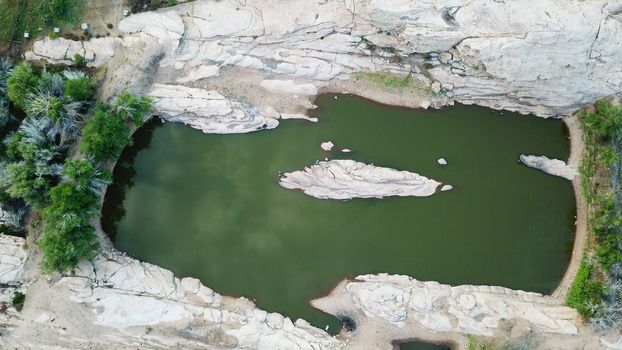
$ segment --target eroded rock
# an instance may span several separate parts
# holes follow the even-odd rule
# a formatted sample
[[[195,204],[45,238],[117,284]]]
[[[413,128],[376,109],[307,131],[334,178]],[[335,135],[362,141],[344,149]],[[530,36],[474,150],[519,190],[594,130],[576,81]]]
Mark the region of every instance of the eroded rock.
[[[559,176],[564,178],[568,180],[573,180],[578,174],[576,169],[568,165],[564,161],[556,159],[550,159],[545,156],[526,155],[520,154],[520,161],[524,164],[530,167],[538,169],[544,172],[555,176]]]
[[[331,160],[327,161],[321,161],[301,171],[286,173],[280,178],[279,183],[282,187],[290,189],[301,189],[305,194],[322,199],[381,198],[391,196],[414,196],[421,197],[433,195],[441,183],[412,172],[395,170],[390,168],[376,166],[372,164],[367,164],[351,160]]]

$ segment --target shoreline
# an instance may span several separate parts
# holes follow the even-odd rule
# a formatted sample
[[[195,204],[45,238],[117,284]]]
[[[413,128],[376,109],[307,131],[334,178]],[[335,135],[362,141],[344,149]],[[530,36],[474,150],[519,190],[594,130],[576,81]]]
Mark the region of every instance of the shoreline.
[[[576,226],[572,254],[567,267],[560,282],[550,296],[565,304],[566,297],[576,277],[586,247],[588,234],[587,231],[587,207],[581,191],[581,183],[582,177],[580,173],[571,181],[574,190],[576,205]],[[574,115],[561,118],[568,129],[570,141],[570,152],[567,164],[578,170],[582,161],[584,150],[583,132],[579,123],[578,117],[575,113]]]

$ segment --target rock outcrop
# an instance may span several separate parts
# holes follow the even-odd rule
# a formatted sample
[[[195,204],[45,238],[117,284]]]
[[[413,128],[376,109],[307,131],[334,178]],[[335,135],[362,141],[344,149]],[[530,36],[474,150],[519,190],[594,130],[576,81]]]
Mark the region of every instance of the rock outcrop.
[[[154,99],[154,108],[160,112],[160,116],[169,121],[181,122],[208,133],[228,134],[233,133],[242,133],[275,128],[279,124],[277,119],[265,117],[250,105],[226,99],[219,92],[187,87],[180,85],[172,85],[154,84],[153,88],[146,94]]]
[[[422,282],[407,276],[393,275],[364,275],[356,278],[345,286],[358,307],[369,317],[378,317],[399,327],[403,327],[408,323],[415,323],[428,330],[435,332],[462,332],[467,334],[491,336],[499,326],[502,320],[519,319],[526,320],[537,331],[565,334],[577,334],[577,328],[575,323],[578,318],[575,310],[558,304],[556,300],[539,294],[513,290],[501,287],[463,285],[454,287],[436,282]]]
[[[350,79],[354,73],[365,71],[388,73],[411,74],[417,84],[434,92],[434,105],[456,102],[472,103],[544,116],[568,114],[587,103],[622,91],[622,45],[618,40],[622,35],[622,5],[602,0],[580,1],[549,0],[533,1],[516,6],[513,2],[479,0],[467,2],[452,0],[433,2],[405,0],[302,1],[298,0],[278,1],[249,0],[242,4],[224,1],[197,1],[156,12],[143,13],[125,18],[117,27],[127,35],[122,40],[105,38],[82,43],[60,39],[39,41],[27,55],[28,59],[43,59],[49,62],[71,64],[66,58],[75,53],[84,53],[94,66],[105,64],[118,52],[123,56],[157,55],[164,73],[149,80],[158,83],[178,82],[188,85],[226,73],[228,66],[257,70],[268,78],[255,83],[270,92],[277,94],[311,95],[332,81]],[[136,74],[154,75],[154,70],[147,69]],[[125,57],[114,57],[120,62],[133,62]]]
[[[551,175],[558,176],[562,177],[568,180],[573,180],[578,174],[576,169],[568,165],[564,161],[556,159],[550,159],[545,156],[525,155],[521,154],[519,160],[524,164],[528,166],[542,171]]]
[[[151,349],[207,349],[224,348],[273,350],[278,349],[338,350],[343,348],[345,344],[321,330],[311,326],[304,320],[293,321],[277,313],[269,313],[258,308],[248,299],[222,296],[203,285],[196,278],[176,278],[171,271],[130,258],[115,251],[105,251],[92,262],[84,262],[70,275],[50,283],[43,280],[36,281],[25,291],[28,303],[21,314],[9,314],[11,331],[0,336],[0,348],[43,349],[47,348],[64,349],[87,348],[126,349],[132,348]],[[4,252],[14,252],[13,245],[8,239],[0,234],[0,247],[3,253],[0,263],[0,271],[7,270],[6,266],[11,266],[12,271],[22,271],[12,260],[7,262]],[[18,251],[10,256],[23,256],[25,250],[18,246]],[[17,275],[11,271],[11,277],[4,273],[2,277],[12,278]],[[0,311],[0,320],[4,321],[3,316]]]
[[[442,184],[415,173],[367,164],[351,160],[331,160],[321,161],[303,170],[284,174],[278,182],[284,188],[302,190],[305,194],[322,199],[381,198],[391,196],[412,196],[423,197],[433,195]]]
[[[27,251],[24,248],[25,241],[23,238],[0,234],[0,284],[11,284],[19,281],[21,278],[25,268],[25,262],[28,255]]]

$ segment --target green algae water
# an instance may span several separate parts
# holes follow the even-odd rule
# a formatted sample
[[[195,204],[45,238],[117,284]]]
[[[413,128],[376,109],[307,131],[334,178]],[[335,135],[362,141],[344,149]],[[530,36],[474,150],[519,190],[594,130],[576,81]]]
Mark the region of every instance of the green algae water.
[[[570,144],[563,122],[462,105],[429,111],[388,107],[349,95],[325,95],[316,100],[318,123],[296,120],[283,121],[277,129],[241,135],[208,135],[181,124],[152,122],[135,134],[135,145],[125,150],[114,172],[114,183],[107,192],[103,215],[104,229],[112,236],[116,247],[132,256],[171,269],[178,276],[193,276],[222,294],[247,297],[266,310],[280,312],[294,319],[303,317],[320,328],[329,323],[335,331],[334,319],[310,307],[309,300],[324,295],[342,279],[360,274],[388,272],[454,284],[488,284],[546,293],[552,291],[560,280],[568,262],[574,235],[575,202],[571,182],[516,163],[520,153],[567,159]],[[326,157],[351,159],[412,172],[455,186],[453,190],[424,198],[394,197],[383,199],[355,199],[348,202],[318,199],[279,186],[277,173],[298,170]],[[320,143],[329,140],[337,144],[331,153],[320,150]],[[446,167],[436,164],[439,157],[447,159]],[[341,148],[351,149],[352,153],[340,153]]]

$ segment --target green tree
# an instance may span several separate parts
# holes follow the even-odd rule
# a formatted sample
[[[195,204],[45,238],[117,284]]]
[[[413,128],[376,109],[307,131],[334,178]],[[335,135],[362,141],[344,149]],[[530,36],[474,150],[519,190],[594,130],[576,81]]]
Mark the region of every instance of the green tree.
[[[9,98],[18,108],[23,109],[25,108],[26,100],[29,93],[33,92],[38,85],[39,79],[29,62],[25,61],[14,68],[11,76],[7,80],[7,94]]]

